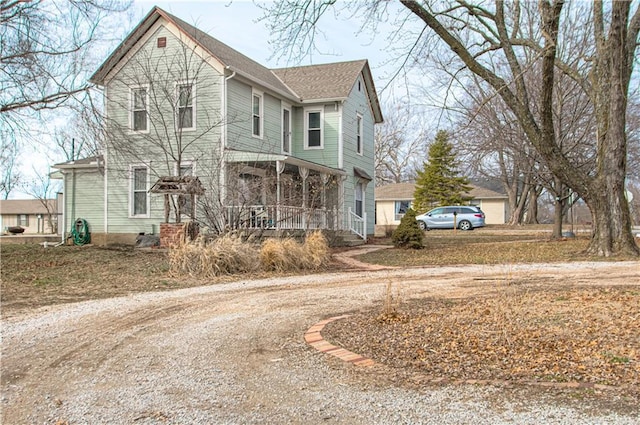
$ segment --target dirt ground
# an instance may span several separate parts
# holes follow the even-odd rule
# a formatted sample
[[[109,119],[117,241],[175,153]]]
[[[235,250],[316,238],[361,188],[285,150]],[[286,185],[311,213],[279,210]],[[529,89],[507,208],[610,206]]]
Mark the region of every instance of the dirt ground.
[[[639,262],[578,263],[453,266],[335,273],[259,280],[250,279],[217,285],[135,295],[18,311],[3,320],[2,369],[2,423],[241,423],[490,423],[634,423],[639,414],[638,380],[640,271]],[[540,356],[562,348],[560,342],[553,348],[544,337],[549,326],[572,335],[579,327],[576,320],[583,323],[596,344],[612,344],[596,351],[595,364],[606,373],[599,377],[579,368],[589,356],[589,341],[566,350],[581,354],[565,365],[550,353],[544,367],[532,377],[549,383],[583,379],[608,385],[606,389],[540,388],[518,383],[503,386],[441,385],[428,384],[421,377],[435,373],[452,378],[475,376],[471,361],[455,355],[450,334],[457,329],[459,346],[469,341],[469,353],[477,353],[479,362],[494,361],[484,372],[503,379],[529,380],[516,369],[529,367],[526,347],[519,349],[512,337],[512,352],[500,353],[499,342],[509,342],[508,336],[492,335],[494,325],[522,324],[526,331],[521,339],[546,344],[532,350]],[[301,337],[317,321],[348,312],[354,316],[327,329],[325,339],[376,360],[385,366],[363,369],[344,364],[310,348]],[[469,335],[471,314],[461,315],[458,322],[445,321],[444,307],[473,312],[483,320],[476,335]],[[431,350],[452,356],[436,370]],[[389,329],[410,333],[389,343]],[[564,368],[570,368],[573,360],[580,374],[563,376]],[[511,355],[514,360],[498,368],[498,361]],[[490,354],[482,340],[487,340],[496,354]],[[408,354],[395,357],[389,347]],[[610,342],[600,339],[613,332]],[[573,314],[587,305],[579,317]],[[385,326],[370,326],[376,320]]]

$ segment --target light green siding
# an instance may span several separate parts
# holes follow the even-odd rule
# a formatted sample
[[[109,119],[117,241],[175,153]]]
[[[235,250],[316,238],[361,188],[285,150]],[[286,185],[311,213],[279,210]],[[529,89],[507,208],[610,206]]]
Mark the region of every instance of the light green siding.
[[[95,171],[69,170],[65,176],[64,198],[65,206],[65,230],[68,234],[77,218],[81,218],[87,221],[90,233],[98,233],[104,231],[104,176],[101,172]]]
[[[227,92],[228,112],[228,120],[227,147],[231,149],[254,152],[281,153],[281,100],[263,91],[258,87],[254,87],[236,78],[228,80]],[[254,88],[256,93],[262,96],[263,104],[262,127],[263,132],[262,137],[255,137],[252,133],[252,103]]]
[[[367,172],[370,177],[374,178],[375,174],[374,163],[374,119],[361,75],[354,85],[348,98],[343,105],[343,156],[345,170],[349,176],[345,183],[345,204],[353,209],[355,204],[355,183],[359,180],[354,174],[353,167],[357,167]],[[372,233],[375,220],[374,189],[375,183],[372,181],[367,184],[365,196],[365,210],[367,214],[367,227]],[[358,154],[356,148],[357,121],[356,117],[359,113],[363,119],[363,150],[362,155]]]
[[[164,27],[160,27],[148,40],[107,83],[106,94],[109,133],[106,163],[108,171],[108,192],[107,220],[109,233],[128,233],[151,232],[164,218],[164,200],[162,195],[148,194],[150,201],[149,218],[131,217],[131,179],[130,170],[132,165],[147,165],[150,171],[149,187],[161,176],[176,174],[178,159],[183,165],[190,163],[195,164],[195,174],[204,182],[214,182],[212,188],[217,187],[220,164],[219,151],[223,119],[221,115],[223,76],[199,56],[194,53]],[[146,87],[148,91],[148,103],[149,127],[147,132],[133,132],[131,124],[131,89],[140,86]],[[195,87],[191,105],[195,119],[195,129],[180,129],[177,122],[178,91],[177,84],[190,83]],[[166,47],[158,48],[155,41],[159,37],[167,37]]]
[[[335,102],[330,104],[306,104],[302,107],[295,108],[294,119],[295,124],[293,134],[293,153],[296,157],[319,164],[330,167],[337,168],[338,164],[338,155],[339,115],[339,105]],[[305,111],[314,110],[322,110],[323,116],[323,147],[320,149],[305,149],[304,130],[305,132]]]

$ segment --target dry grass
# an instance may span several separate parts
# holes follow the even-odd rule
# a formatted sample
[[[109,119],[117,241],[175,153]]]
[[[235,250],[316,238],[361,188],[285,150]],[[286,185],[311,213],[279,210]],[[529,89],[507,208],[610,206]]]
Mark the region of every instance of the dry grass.
[[[305,270],[318,270],[327,264],[330,256],[329,251],[328,244],[325,237],[320,231],[316,231],[307,236],[304,243],[301,244],[292,239],[269,239],[263,242],[260,252],[260,263],[264,271],[286,272]]]
[[[533,235],[503,235],[479,234],[475,232],[461,232],[434,231],[426,233],[424,250],[412,250],[390,249],[376,251],[356,257],[361,261],[390,266],[414,266],[468,264],[499,264],[545,262],[558,262],[588,260],[599,260],[583,253],[587,246],[589,241],[588,237],[580,237],[575,239],[552,241],[547,238]]]
[[[189,286],[196,286],[197,282],[184,282],[167,277],[168,267],[166,253],[156,250],[135,250],[131,247],[121,247],[108,249],[91,246],[78,247],[72,246],[63,246],[46,249],[39,245],[3,244],[0,248],[1,303],[3,316],[11,310],[92,299],[126,295],[135,292],[154,291]]]
[[[175,277],[186,275],[201,278],[210,278],[225,275],[255,272],[260,264],[256,261],[257,251],[255,244],[243,241],[240,237],[231,232],[211,241],[207,241],[200,237],[189,243],[183,242],[171,248],[168,255],[171,275]]]

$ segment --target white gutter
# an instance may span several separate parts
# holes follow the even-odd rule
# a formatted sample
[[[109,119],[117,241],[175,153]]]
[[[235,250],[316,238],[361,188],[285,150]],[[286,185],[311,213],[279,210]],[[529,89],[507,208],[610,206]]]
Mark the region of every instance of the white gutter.
[[[338,161],[337,168],[342,169],[344,168],[344,151],[343,128],[343,104],[342,102],[338,104]]]

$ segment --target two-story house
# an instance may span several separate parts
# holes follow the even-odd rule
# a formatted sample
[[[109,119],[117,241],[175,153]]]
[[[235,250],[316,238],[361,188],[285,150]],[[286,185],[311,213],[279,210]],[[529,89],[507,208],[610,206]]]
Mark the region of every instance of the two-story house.
[[[103,90],[107,137],[102,156],[54,165],[64,180],[64,232],[68,232],[77,218],[86,219],[95,242],[130,241],[136,234],[157,232],[166,208],[192,211],[190,198],[172,196],[168,205],[165,197],[154,194],[152,188],[160,176],[197,175],[205,191],[196,197],[195,217],[187,217],[219,231],[231,228],[320,229],[349,230],[364,237],[374,231],[374,124],[383,120],[369,65],[366,60],[277,69],[269,69],[156,6],[97,70],[90,80]]]

